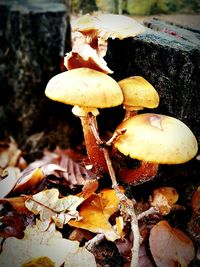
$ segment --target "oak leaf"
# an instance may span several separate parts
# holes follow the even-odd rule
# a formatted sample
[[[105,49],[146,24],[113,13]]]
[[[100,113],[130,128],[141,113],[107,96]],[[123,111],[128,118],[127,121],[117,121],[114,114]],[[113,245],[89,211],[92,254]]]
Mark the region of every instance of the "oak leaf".
[[[35,226],[33,227],[29,226],[24,230],[25,235],[23,239],[17,239],[13,237],[6,239],[3,245],[3,250],[0,256],[0,266],[12,266],[19,267],[26,262],[32,259],[40,257],[48,257],[54,262],[56,267],[60,266],[64,263],[68,253],[76,253],[79,248],[79,243],[76,241],[72,241],[62,238],[61,233],[55,230],[55,225],[51,224],[47,231],[42,232]]]
[[[150,248],[151,252],[157,266],[168,267],[184,266],[188,266],[194,256],[194,247],[192,242],[190,238],[184,233],[180,230],[176,228],[172,228],[167,221],[162,220],[158,223],[151,229],[149,238]]]
[[[76,209],[83,201],[85,199],[74,195],[70,195],[62,198],[59,198],[59,191],[56,189],[50,189],[48,190],[42,191],[32,196],[30,199],[26,200],[25,205],[28,210],[32,211],[35,215],[40,214],[40,220],[43,221],[49,221],[53,220],[56,224],[58,227],[62,228],[64,224],[65,224],[72,218],[80,219],[79,218],[78,212]]]
[[[94,233],[103,233],[108,240],[113,241],[119,238],[120,236],[111,224],[110,225],[109,219],[111,215],[118,211],[119,199],[114,190],[110,189],[104,189],[98,194],[94,194],[88,198],[80,205],[79,214],[81,218],[79,221],[73,220],[69,220],[68,224],[75,227],[85,229],[90,231]]]

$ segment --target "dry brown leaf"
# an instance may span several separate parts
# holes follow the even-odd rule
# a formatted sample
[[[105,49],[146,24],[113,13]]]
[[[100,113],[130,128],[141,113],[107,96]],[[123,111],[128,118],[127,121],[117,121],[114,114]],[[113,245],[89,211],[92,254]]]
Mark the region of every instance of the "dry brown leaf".
[[[49,258],[54,262],[56,267],[58,267],[62,265],[67,257],[68,253],[76,253],[79,248],[79,243],[76,241],[72,241],[62,238],[61,233],[55,230],[55,226],[53,223],[48,229],[48,231],[42,232],[36,226],[32,227],[28,226],[24,232],[25,234],[24,238],[20,240],[12,237],[6,239],[3,245],[3,250],[0,256],[0,266],[12,266],[19,267],[26,262],[32,259],[40,257],[44,257],[44,256]]]
[[[83,186],[82,192],[77,196],[82,197],[85,199],[87,199],[89,197],[97,190],[98,186],[98,181],[96,180],[88,180],[84,183],[86,184]]]
[[[29,165],[29,168],[41,168],[45,175],[54,175],[60,178],[63,178],[70,184],[68,185],[72,187],[76,185],[84,185],[86,180],[94,179],[94,175],[90,171],[86,170],[85,166],[73,160],[69,155],[72,155],[74,159],[75,157],[76,159],[75,155],[77,154],[77,158],[80,159],[80,154],[79,154],[70,150],[62,150],[58,148],[53,152],[45,151],[44,154],[43,158],[34,162]],[[53,164],[58,167],[53,169],[51,164]]]
[[[154,189],[151,203],[150,203],[152,207],[157,207],[162,215],[167,215],[171,210],[173,204],[177,202],[178,198],[179,197],[177,192],[174,188],[170,187],[161,187],[155,190]]]
[[[157,265],[157,266],[168,267],[175,267],[179,265],[184,267],[188,266],[191,261],[194,257],[194,247],[192,242],[190,238],[183,232],[176,228],[172,228],[167,221],[161,221],[153,227],[150,232],[149,242],[150,244],[150,249],[153,257]]]
[[[18,147],[16,143],[13,138],[10,138],[10,142],[4,147],[4,149],[1,148],[0,155],[0,168],[4,168],[3,169],[9,166],[16,166],[21,156],[21,152],[22,153],[20,149],[18,149]]]
[[[22,174],[18,180],[13,190],[13,192],[17,193],[21,193],[25,191],[29,191],[36,187],[42,180],[43,179],[45,178],[43,173],[41,169],[40,168],[32,169],[26,168],[22,173]]]
[[[40,214],[40,220],[43,221],[49,221],[49,224],[50,223],[52,219],[53,219],[57,226],[61,228],[72,218],[74,218],[79,219],[78,212],[76,209],[83,201],[84,199],[80,197],[72,195],[66,196],[68,197],[59,198],[59,191],[56,189],[50,189],[48,190],[42,191],[32,196],[30,199],[26,200],[25,205],[26,206],[28,210],[32,211],[35,215]]]
[[[25,206],[26,197],[22,196],[18,196],[20,197],[6,198],[4,198],[0,199],[0,203],[6,203],[6,202],[10,203],[14,210],[18,212],[20,214],[30,214],[30,212]]]
[[[3,198],[9,194],[12,190],[16,184],[18,179],[19,179],[20,175],[20,170],[18,168],[14,167],[8,167],[2,171],[1,174],[2,177],[6,177],[0,181],[0,198]]]
[[[192,194],[191,203],[192,210],[195,212],[200,212],[200,186],[199,186],[196,191]]]
[[[94,194],[82,203],[79,210],[79,214],[82,218],[80,221],[70,220],[68,224],[75,227],[85,229],[95,233],[103,233],[108,240],[113,241],[119,238],[120,237],[115,230],[111,224],[110,225],[109,219],[111,215],[118,211],[119,199],[116,194],[114,190],[110,189],[104,189],[98,194]]]
[[[23,238],[24,234],[23,232],[26,226],[25,227],[25,222],[23,217],[15,211],[8,211],[5,216],[0,217],[0,226],[1,224],[0,233],[0,237],[7,238],[13,236],[11,237]]]
[[[150,260],[147,254],[147,252],[144,244],[140,247],[139,254],[139,260],[138,267],[153,267],[153,265]]]

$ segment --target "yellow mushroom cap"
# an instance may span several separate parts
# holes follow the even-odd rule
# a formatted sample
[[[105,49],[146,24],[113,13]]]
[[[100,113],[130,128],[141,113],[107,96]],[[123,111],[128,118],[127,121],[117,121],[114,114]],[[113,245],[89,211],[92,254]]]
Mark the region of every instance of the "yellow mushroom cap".
[[[97,36],[95,37],[100,37],[104,39],[112,38],[116,38],[123,39],[129,37],[134,37],[139,34],[143,33],[145,31],[145,27],[134,19],[127,16],[114,14],[104,14],[92,16],[88,14],[85,15],[77,19],[72,25],[73,32],[74,31],[78,31],[84,34],[87,34],[91,33],[92,37]]]
[[[162,164],[177,164],[184,163],[188,161],[193,158],[196,154],[198,149],[197,141],[191,130],[182,122],[179,120],[169,116],[154,114],[143,114],[137,115],[128,119],[120,124],[117,128],[117,130],[126,129],[125,134],[119,136],[114,143],[114,146],[123,154],[139,160],[155,163]]]
[[[59,74],[55,76],[49,81],[45,90],[46,96],[53,100],[67,104],[80,106],[85,107],[104,108],[113,107],[121,104],[123,100],[123,96],[120,88],[118,84],[114,79],[107,75],[101,72],[88,68],[79,68],[71,70]]]
[[[119,81],[118,84],[120,85],[124,98],[123,104],[126,106],[135,107],[139,107],[154,108],[158,106],[159,102],[159,96],[157,92],[153,86],[146,80],[143,77],[139,76],[132,76]]]

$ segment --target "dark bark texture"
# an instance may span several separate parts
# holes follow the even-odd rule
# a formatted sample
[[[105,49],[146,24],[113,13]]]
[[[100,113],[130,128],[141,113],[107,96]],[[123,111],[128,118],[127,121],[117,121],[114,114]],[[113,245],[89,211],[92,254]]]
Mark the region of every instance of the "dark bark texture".
[[[122,40],[109,40],[109,47],[106,58],[108,65],[114,72],[113,77],[118,80],[133,75],[140,75],[147,79],[156,89],[160,96],[160,104],[158,109],[154,110],[145,110],[142,112],[154,112],[172,116],[178,118],[189,126],[196,136],[200,144],[200,55],[200,34],[198,29],[187,28],[155,19],[145,21],[147,28],[145,33],[135,38],[129,38]]]
[[[70,128],[71,112],[68,111],[69,107],[51,101],[43,94],[47,83],[51,77],[61,72],[64,52],[71,50],[69,12],[63,4],[50,1],[20,1],[20,4],[15,1],[0,1],[0,100],[0,125],[1,139],[6,135],[12,135],[20,145],[26,147],[31,146],[32,148],[37,145],[46,146],[52,143],[58,143],[67,146],[69,142]]]

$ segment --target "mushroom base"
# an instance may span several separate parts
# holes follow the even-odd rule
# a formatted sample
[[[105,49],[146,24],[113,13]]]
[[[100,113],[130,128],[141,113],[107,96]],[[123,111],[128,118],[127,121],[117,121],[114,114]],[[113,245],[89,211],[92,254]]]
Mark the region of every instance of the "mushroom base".
[[[139,167],[135,169],[121,168],[119,171],[118,176],[119,174],[119,179],[129,184],[138,184],[143,183],[154,178],[157,173],[158,169],[158,164],[142,161],[140,166]]]

